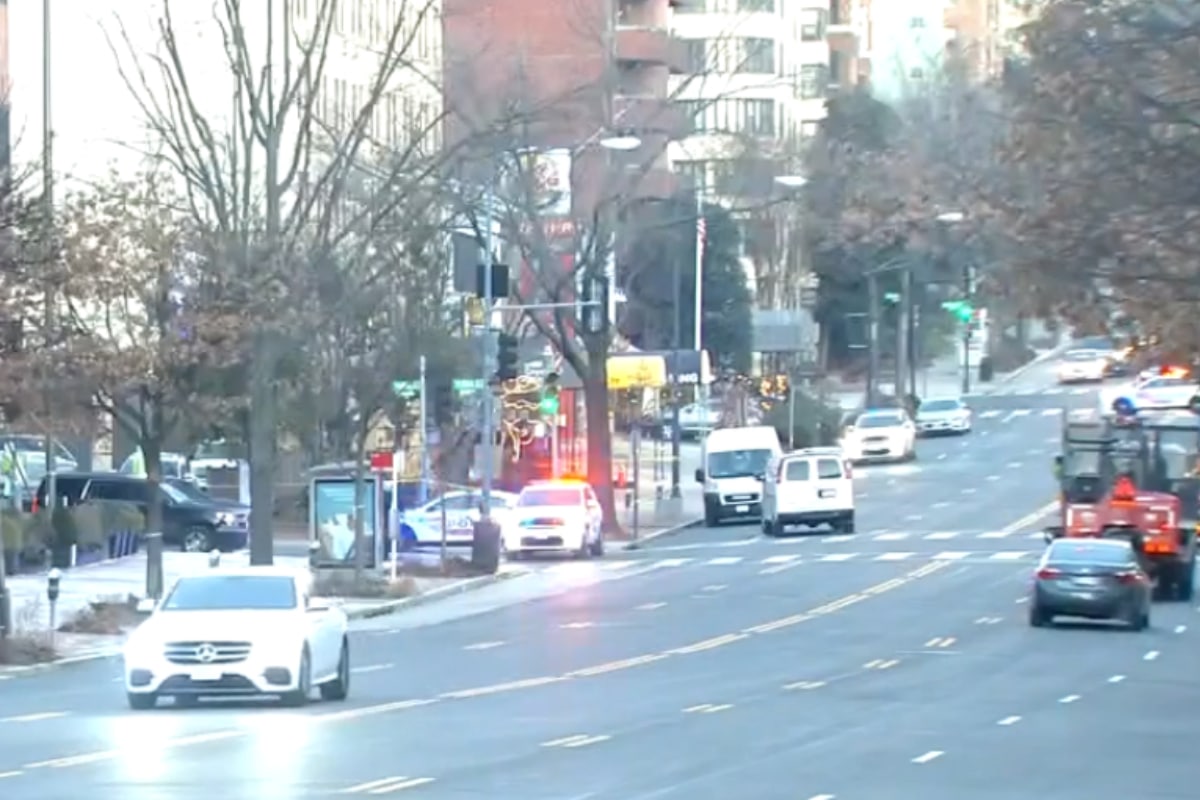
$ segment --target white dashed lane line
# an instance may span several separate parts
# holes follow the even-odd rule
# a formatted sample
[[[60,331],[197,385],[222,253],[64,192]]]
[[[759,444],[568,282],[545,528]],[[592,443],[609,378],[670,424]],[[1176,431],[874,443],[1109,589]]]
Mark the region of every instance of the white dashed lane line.
[[[944,755],[944,751],[933,750],[925,753],[912,759],[912,763],[917,764],[923,764],[928,763]]]
[[[1021,720],[1021,716],[1014,715],[1014,716],[1005,717],[997,722],[998,725],[1003,726],[1010,726],[1015,724]]]

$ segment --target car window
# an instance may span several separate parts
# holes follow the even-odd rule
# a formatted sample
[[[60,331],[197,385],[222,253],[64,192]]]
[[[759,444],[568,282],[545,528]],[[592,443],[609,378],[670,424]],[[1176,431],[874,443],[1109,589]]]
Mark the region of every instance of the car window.
[[[859,416],[855,427],[866,428],[874,428],[895,427],[900,425],[903,420],[903,416],[899,414],[872,414]]]
[[[56,493],[61,503],[64,499],[70,505],[78,504],[82,495],[87,481],[85,477],[56,475]],[[44,476],[37,490],[38,503],[45,504],[48,489],[46,480]]]
[[[140,503],[145,502],[147,484],[136,481],[118,481],[99,479],[93,479],[88,488],[88,499]]]
[[[180,578],[163,603],[163,609],[169,611],[258,610],[279,610],[297,608],[297,599],[294,580],[285,576],[250,576],[228,575],[224,576],[201,576]]]
[[[759,477],[764,475],[767,466],[774,454],[771,450],[767,449],[759,450],[744,450],[713,452],[708,455],[708,476],[713,479],[741,477]]]
[[[578,489],[568,488],[535,488],[523,490],[516,505],[525,507],[550,506],[576,506],[581,505],[582,501],[581,493]]]
[[[585,491],[587,502],[594,505],[599,505],[598,498],[595,494],[593,490],[589,487]]]
[[[469,494],[457,494],[445,498],[439,503],[434,503],[430,510],[440,512],[442,505],[448,511],[453,512],[470,510],[477,505]]]
[[[824,480],[835,479],[843,478],[842,465],[839,460],[830,458],[821,458],[817,463],[818,479]]]
[[[960,402],[952,399],[944,399],[940,400],[931,400],[920,402],[919,411],[939,412],[957,410],[960,406]]]
[[[190,501],[197,502],[212,502],[212,497],[187,480],[182,478],[165,478],[162,484],[165,488],[167,485]]]
[[[1048,562],[1060,564],[1079,564],[1113,566],[1118,566],[1134,563],[1135,557],[1131,548],[1108,545],[1099,545],[1076,542],[1058,541],[1053,544],[1048,555]]]
[[[786,482],[801,482],[810,480],[810,465],[808,459],[797,459],[786,462],[784,474]]]

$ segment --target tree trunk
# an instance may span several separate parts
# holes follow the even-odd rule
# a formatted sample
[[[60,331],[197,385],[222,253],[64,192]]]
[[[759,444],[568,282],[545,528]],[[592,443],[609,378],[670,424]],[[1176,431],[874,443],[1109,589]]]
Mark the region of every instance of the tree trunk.
[[[356,584],[360,580],[367,566],[367,551],[364,533],[366,512],[364,474],[363,467],[366,456],[367,431],[369,427],[369,418],[364,415],[364,423],[360,425],[356,444],[354,448],[354,468],[353,472],[354,488],[354,513],[353,517],[354,549],[354,571]]]
[[[616,512],[616,505],[612,482],[612,448],[609,424],[607,374],[607,348],[604,338],[588,340],[587,369],[583,374],[587,428],[588,479],[596,493],[603,512],[603,530],[607,533],[620,533],[620,527]]]
[[[273,564],[274,479],[277,417],[275,389],[276,356],[272,332],[261,330],[257,333],[250,365],[249,453],[251,506],[250,521],[250,563],[258,567]]]

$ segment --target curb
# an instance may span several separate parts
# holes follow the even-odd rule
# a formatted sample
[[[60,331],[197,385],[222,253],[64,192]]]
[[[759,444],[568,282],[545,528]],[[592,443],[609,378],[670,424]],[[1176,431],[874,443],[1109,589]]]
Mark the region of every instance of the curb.
[[[378,618],[395,614],[407,609],[426,604],[445,598],[477,590],[493,584],[527,575],[527,571],[520,570],[501,572],[460,580],[448,585],[412,596],[391,601],[374,606],[346,612],[348,620],[353,621]]]
[[[120,647],[115,647],[110,650],[103,650],[54,660],[38,664],[6,667],[0,665],[0,681],[26,677],[78,664],[104,660],[117,656],[121,653]]]
[[[636,540],[625,543],[621,549],[625,551],[638,550],[647,543],[657,539],[674,535],[691,528],[698,527],[703,524],[703,518],[698,518],[667,528],[640,537]]]

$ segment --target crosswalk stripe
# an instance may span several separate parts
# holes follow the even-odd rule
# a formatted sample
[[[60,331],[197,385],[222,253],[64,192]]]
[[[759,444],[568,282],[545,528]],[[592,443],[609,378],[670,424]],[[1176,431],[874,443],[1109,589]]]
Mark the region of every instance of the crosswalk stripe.
[[[977,415],[981,419],[989,419],[1000,416],[1002,412],[998,410],[991,409],[982,411]]]
[[[992,531],[981,533],[978,538],[985,539],[998,539],[1005,538],[1010,535],[1010,531]]]
[[[743,561],[743,557],[737,556],[729,556],[725,557],[719,557],[708,560],[707,563],[711,565],[731,565],[739,563]]]
[[[876,541],[898,541],[906,539],[911,534],[905,533],[892,532],[890,533],[879,534],[872,538]]]
[[[994,553],[989,557],[993,560],[1003,560],[1007,561],[1018,560],[1024,558],[1028,555],[1028,551],[999,551]]]
[[[837,562],[848,561],[858,556],[858,553],[840,553],[838,554],[827,554],[817,559],[817,560],[825,562]]]
[[[963,551],[943,551],[932,556],[933,560],[961,560],[969,557],[973,554],[969,552]]]
[[[950,532],[945,531],[941,532],[937,532],[931,533],[923,537],[925,540],[946,540],[954,538],[958,535],[958,532]]]
[[[789,555],[776,555],[765,558],[759,563],[766,564],[781,564],[790,563],[800,558],[800,556],[788,554]]]
[[[841,535],[835,535],[826,537],[822,539],[822,543],[838,543],[851,541],[856,537],[851,534],[843,534]]]
[[[1051,408],[1043,410],[1042,415],[1048,417],[1061,415],[1063,412],[1061,408]]]
[[[638,562],[631,560],[626,561],[613,561],[603,562],[603,567],[601,568],[611,571],[617,571],[629,568],[635,566]]]
[[[916,553],[910,552],[889,552],[881,554],[873,560],[880,561],[899,561],[906,560],[916,555]]]
[[[928,554],[905,551],[888,551],[876,553],[827,553],[805,557],[798,555],[775,555],[746,562],[766,567],[760,574],[774,574],[793,567],[801,567],[806,563],[822,562],[831,563],[847,562],[855,560],[869,560],[879,562],[900,562],[919,559],[934,561],[969,561],[973,563],[997,562],[1010,563],[1035,560],[1039,553],[1031,551],[944,551]],[[635,566],[647,566],[651,569],[681,567],[689,565],[712,566],[731,565],[748,561],[741,557],[722,557],[710,559],[675,558],[658,560],[649,564],[635,559],[603,563],[603,569],[615,573],[614,579],[628,574],[623,571]],[[555,572],[551,567],[547,572]]]

